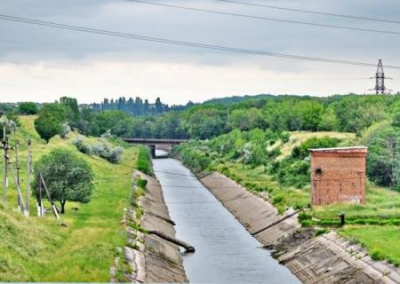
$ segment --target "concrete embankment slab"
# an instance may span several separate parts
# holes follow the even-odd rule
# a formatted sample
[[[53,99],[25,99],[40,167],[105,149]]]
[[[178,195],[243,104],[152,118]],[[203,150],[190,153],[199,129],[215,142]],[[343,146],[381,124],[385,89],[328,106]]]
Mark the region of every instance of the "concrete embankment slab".
[[[188,281],[184,270],[182,256],[179,247],[155,235],[149,234],[144,234],[143,237],[145,245],[144,253],[145,273],[144,282],[149,283],[187,283]],[[146,193],[141,202],[143,210],[143,216],[141,219],[141,226],[147,231],[157,231],[174,238],[176,234],[173,223],[170,219],[169,212],[164,200],[161,186],[157,180],[146,175],[142,175],[143,179],[147,180]]]
[[[277,211],[270,203],[251,193],[230,179],[219,173],[213,173],[201,178],[201,181],[243,225],[253,235],[262,243],[272,249],[278,261],[289,268],[303,283],[367,283],[400,283],[400,270],[392,265],[385,262],[372,261],[364,249],[356,245],[350,243],[333,232],[314,238],[312,229],[301,229],[297,221],[297,215],[292,212],[286,212],[287,215],[279,215]]]
[[[238,220],[245,228],[259,240],[262,244],[266,245],[276,241],[283,236],[295,231],[298,227],[297,214],[285,219],[285,215],[280,215],[275,207],[261,198],[254,195],[230,179],[219,173],[211,173],[200,180],[222,203]],[[293,214],[291,211],[286,214]],[[274,224],[276,225],[269,227]]]

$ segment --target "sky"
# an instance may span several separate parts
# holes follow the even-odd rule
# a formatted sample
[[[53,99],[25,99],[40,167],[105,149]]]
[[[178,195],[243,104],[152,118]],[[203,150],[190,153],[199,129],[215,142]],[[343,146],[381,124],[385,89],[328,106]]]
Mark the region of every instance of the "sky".
[[[325,96],[336,94],[359,93],[373,93],[374,81],[369,79],[376,73],[376,67],[366,67],[321,63],[254,55],[229,53],[221,51],[179,46],[92,34],[0,20],[0,102],[18,102],[22,101],[51,102],[63,96],[75,97],[82,103],[100,102],[103,98],[132,97],[139,96],[153,101],[158,97],[168,104],[185,104],[189,101],[200,102],[213,98],[237,95],[282,94]],[[400,66],[399,46],[400,34],[388,34],[345,30],[244,18],[171,8],[125,0],[0,0],[0,14],[146,36],[223,46],[313,57],[319,57],[377,64],[378,59],[383,59],[384,65]],[[255,7],[214,0],[144,0],[154,2],[233,13],[298,21],[400,32],[400,24],[349,19]],[[239,0],[243,2],[256,3],[291,8],[386,19],[399,21],[400,1],[393,0]],[[387,81],[387,87],[395,92],[400,91],[400,70],[386,68],[385,73],[394,80]]]

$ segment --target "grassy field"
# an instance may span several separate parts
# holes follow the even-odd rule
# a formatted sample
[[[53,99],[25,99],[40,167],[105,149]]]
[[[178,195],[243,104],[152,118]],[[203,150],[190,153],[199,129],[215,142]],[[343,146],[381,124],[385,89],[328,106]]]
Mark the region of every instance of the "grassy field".
[[[121,163],[117,165],[112,164],[98,157],[85,155],[78,152],[72,142],[76,134],[72,134],[70,138],[66,140],[56,137],[46,144],[40,140],[33,126],[34,117],[20,117],[22,126],[18,132],[18,138],[21,142],[29,138],[33,139],[33,152],[34,160],[38,160],[43,155],[55,148],[61,147],[69,149],[84,158],[91,166],[95,175],[95,186],[91,203],[84,204],[67,203],[66,213],[60,217],[67,227],[61,227],[51,214],[42,219],[36,217],[36,202],[32,197],[30,204],[30,218],[23,217],[16,210],[16,192],[11,179],[7,207],[0,206],[0,235],[2,239],[0,243],[0,281],[86,282],[108,282],[110,278],[109,270],[114,258],[117,253],[115,248],[123,246],[126,240],[125,233],[120,223],[124,209],[128,205],[131,188],[131,174],[137,160],[137,148],[131,147],[125,147]],[[26,146],[21,148],[22,180],[22,185],[26,184]],[[95,142],[96,138],[87,138],[89,142]],[[79,210],[71,210],[72,206]],[[4,164],[0,164],[2,170]]]
[[[400,242],[399,238],[400,232],[400,227],[396,226],[347,226],[344,228],[339,230],[339,234],[344,237],[349,239],[356,243],[360,244],[367,249],[370,254],[371,258],[375,260],[386,260],[390,263],[392,263],[396,266],[400,266]]]

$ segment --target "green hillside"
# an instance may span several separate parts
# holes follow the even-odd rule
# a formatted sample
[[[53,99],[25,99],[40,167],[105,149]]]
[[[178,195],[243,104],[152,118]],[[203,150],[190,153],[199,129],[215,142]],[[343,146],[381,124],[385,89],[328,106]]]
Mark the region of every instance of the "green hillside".
[[[68,139],[64,140],[57,136],[47,144],[40,140],[34,128],[33,122],[35,117],[20,117],[21,126],[18,130],[17,137],[23,145],[26,139],[31,138],[33,142],[33,156],[35,161],[52,149],[61,147],[71,150],[86,160],[92,168],[95,176],[95,187],[91,202],[84,205],[71,202],[67,203],[66,214],[61,216],[61,220],[66,226],[60,226],[52,214],[48,214],[42,219],[36,217],[36,202],[35,198],[30,198],[30,218],[25,217],[16,210],[17,199],[14,184],[10,179],[10,185],[7,206],[0,205],[0,235],[2,240],[0,244],[0,281],[86,282],[110,282],[109,270],[117,253],[116,248],[125,245],[125,233],[120,224],[124,210],[127,206],[131,188],[131,173],[136,164],[137,154],[137,148],[124,146],[124,151],[120,164],[112,164],[101,158],[94,156],[88,156],[78,152],[72,142],[77,134],[72,133]],[[26,146],[22,146],[21,152],[22,176],[22,185],[26,185]],[[88,141],[96,142],[97,138],[87,138]],[[15,160],[11,151],[12,164]],[[3,160],[0,165],[3,170]]]
[[[287,208],[301,209],[305,212],[299,220],[305,226],[325,227],[329,229],[336,229],[339,224],[339,213],[345,212],[347,225],[338,231],[341,235],[366,247],[370,253],[378,254],[380,259],[385,259],[396,265],[400,264],[400,250],[394,249],[400,245],[398,236],[400,221],[400,192],[395,188],[386,188],[375,184],[370,180],[367,185],[367,205],[338,204],[310,209],[310,166],[308,156],[308,148],[318,148],[356,145],[376,136],[375,129],[382,129],[380,124],[365,131],[361,138],[352,133],[328,132],[294,132],[277,134],[266,130],[254,129],[247,132],[235,130],[231,132],[206,141],[192,141],[187,144],[182,144],[176,148],[174,154],[182,160],[184,164],[196,172],[218,171],[228,176],[245,187],[250,191],[274,204],[282,214]],[[391,251],[387,249],[388,244],[394,247]]]

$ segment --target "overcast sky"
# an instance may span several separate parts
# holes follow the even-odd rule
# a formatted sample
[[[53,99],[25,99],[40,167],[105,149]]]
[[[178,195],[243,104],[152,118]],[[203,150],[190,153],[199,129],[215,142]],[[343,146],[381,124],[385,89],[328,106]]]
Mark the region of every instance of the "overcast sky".
[[[50,28],[0,20],[0,102],[32,101],[45,102],[53,101],[64,95],[75,97],[82,103],[99,102],[104,98],[139,96],[153,101],[158,95],[165,102],[172,104],[182,104],[190,100],[198,102],[212,98],[235,95],[276,94],[303,94],[323,96],[350,93],[370,93],[375,83],[367,78],[373,77],[377,68],[361,67],[299,61],[280,58],[228,53],[212,50],[167,45]],[[280,53],[375,63],[382,57],[384,64],[400,66],[400,35],[394,35],[333,29],[249,19],[162,7],[125,0],[0,0],[0,14],[24,17],[61,23],[148,36]],[[383,30],[400,31],[400,25],[339,18],[240,5],[213,0],[147,0],[153,2],[168,3],[183,6],[268,17]],[[284,7],[304,9],[396,20],[400,21],[400,4],[398,0],[240,0],[244,2],[260,3]],[[387,82],[387,87],[395,92],[400,91],[400,70],[386,69],[386,74],[395,79]]]

